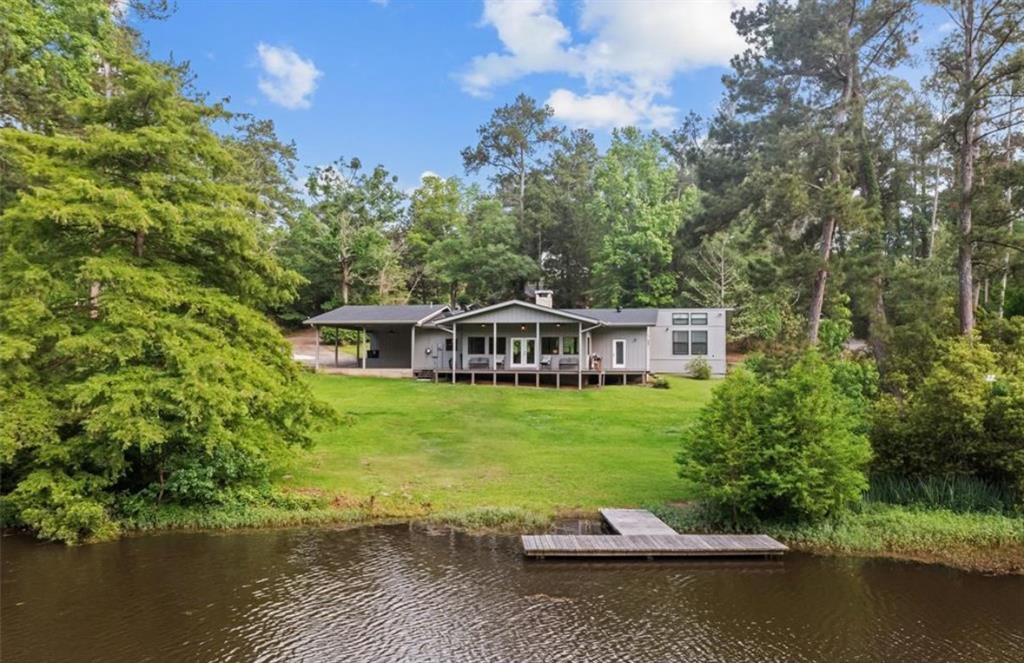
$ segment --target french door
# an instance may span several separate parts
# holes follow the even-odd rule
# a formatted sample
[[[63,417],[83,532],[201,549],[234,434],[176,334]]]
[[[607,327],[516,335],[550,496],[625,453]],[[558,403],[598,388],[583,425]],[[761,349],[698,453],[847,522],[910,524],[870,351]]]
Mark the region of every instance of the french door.
[[[510,366],[513,368],[536,367],[536,338],[511,338],[511,349]]]

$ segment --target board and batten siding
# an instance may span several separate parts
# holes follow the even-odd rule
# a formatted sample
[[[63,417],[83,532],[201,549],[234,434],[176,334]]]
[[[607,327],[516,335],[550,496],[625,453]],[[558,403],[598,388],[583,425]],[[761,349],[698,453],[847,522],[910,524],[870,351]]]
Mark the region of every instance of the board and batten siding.
[[[419,370],[448,369],[447,359],[448,353],[444,351],[446,340],[451,338],[451,334],[437,328],[425,327],[418,327],[415,331],[415,345],[413,363],[413,370]],[[429,347],[430,353],[426,353]]]
[[[708,331],[708,353],[705,357],[709,364],[714,375],[726,375],[726,309],[678,308],[676,309],[659,309],[656,326],[650,328],[650,337],[651,355],[650,370],[655,373],[684,374],[689,373],[689,364],[696,357],[689,355],[673,355],[672,341],[673,331]],[[708,325],[672,325],[672,317],[674,313],[707,313]]]
[[[603,370],[645,371],[647,362],[647,340],[646,327],[602,327],[592,330],[591,335],[591,352],[601,357]],[[613,342],[617,339],[625,340],[625,367],[614,367]]]

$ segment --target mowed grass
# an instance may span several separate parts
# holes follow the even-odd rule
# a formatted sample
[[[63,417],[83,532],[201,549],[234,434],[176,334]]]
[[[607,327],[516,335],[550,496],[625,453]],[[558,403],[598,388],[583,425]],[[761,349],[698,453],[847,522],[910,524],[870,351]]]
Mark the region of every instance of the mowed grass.
[[[335,408],[342,422],[318,434],[315,447],[291,463],[281,481],[289,489],[325,496],[340,506],[370,507],[380,517],[437,516],[506,511],[544,518],[567,512],[592,512],[602,506],[637,506],[687,498],[684,484],[677,478],[674,456],[680,446],[680,434],[708,399],[715,382],[675,378],[667,390],[629,385],[583,390],[498,386],[437,384],[407,380],[318,375],[308,377],[314,394]]]

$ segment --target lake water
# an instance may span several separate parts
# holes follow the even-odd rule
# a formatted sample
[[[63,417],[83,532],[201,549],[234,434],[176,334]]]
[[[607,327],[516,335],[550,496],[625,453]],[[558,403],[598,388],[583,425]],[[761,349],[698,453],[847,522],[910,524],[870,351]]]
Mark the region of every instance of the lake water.
[[[693,561],[581,562],[523,560],[515,537],[480,537],[401,526],[345,530],[323,529],[263,531],[222,534],[167,534],[75,548],[39,543],[17,534],[3,537],[0,654],[4,663],[86,661],[730,661],[1024,661],[1024,577],[989,577],[911,563],[789,555],[783,561],[731,562]]]

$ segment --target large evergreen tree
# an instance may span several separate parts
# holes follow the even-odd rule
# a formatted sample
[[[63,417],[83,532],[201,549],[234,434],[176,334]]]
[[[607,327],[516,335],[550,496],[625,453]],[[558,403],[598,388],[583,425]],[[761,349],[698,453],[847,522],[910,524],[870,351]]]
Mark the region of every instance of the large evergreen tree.
[[[310,427],[323,411],[311,398],[279,332],[258,310],[282,304],[292,296],[299,277],[281,268],[269,251],[263,216],[267,201],[242,183],[249,179],[231,147],[209,127],[226,113],[183,95],[184,70],[138,58],[126,34],[98,2],[88,6],[94,20],[105,23],[99,34],[112,33],[125,40],[106,50],[100,76],[68,102],[66,129],[43,134],[17,126],[0,129],[0,154],[5,165],[3,208],[0,217],[0,372],[0,460],[6,513],[46,537],[71,541],[116,532],[116,510],[124,499],[191,504],[215,503],[236,486],[265,481],[273,458],[288,446],[308,444]],[[28,48],[15,57],[20,61],[41,57]]]

